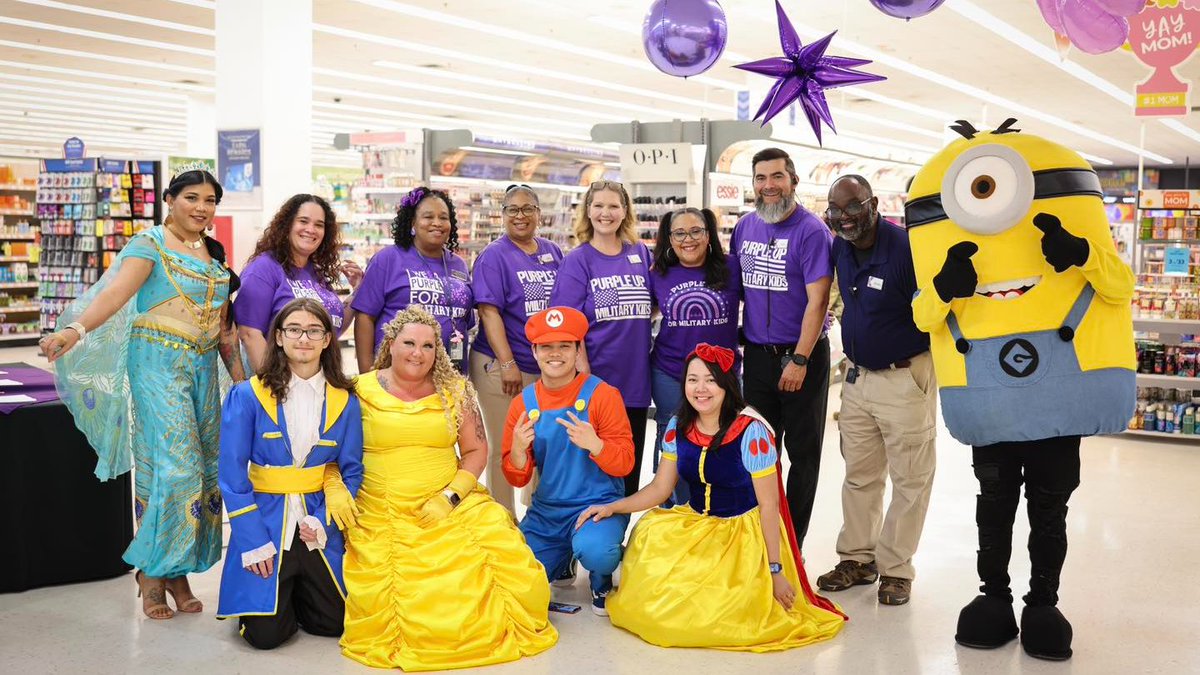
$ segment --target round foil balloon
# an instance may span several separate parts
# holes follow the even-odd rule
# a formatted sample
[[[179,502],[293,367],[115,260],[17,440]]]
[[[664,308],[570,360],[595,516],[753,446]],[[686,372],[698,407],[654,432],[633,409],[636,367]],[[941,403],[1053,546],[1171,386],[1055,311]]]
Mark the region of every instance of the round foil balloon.
[[[645,16],[642,33],[643,44],[647,57],[654,66],[668,75],[686,77],[700,74],[712,67],[723,53],[727,39],[727,25],[724,11],[716,0],[655,0]]]
[[[887,15],[898,18],[911,19],[920,17],[930,13],[943,4],[946,0],[870,0],[871,4]]]

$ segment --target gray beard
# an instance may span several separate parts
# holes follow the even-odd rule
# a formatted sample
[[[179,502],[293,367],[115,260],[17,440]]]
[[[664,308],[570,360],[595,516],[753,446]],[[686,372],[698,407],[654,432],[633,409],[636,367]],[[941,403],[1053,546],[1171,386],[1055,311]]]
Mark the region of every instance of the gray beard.
[[[756,198],[755,207],[757,215],[765,222],[769,224],[775,224],[780,222],[786,218],[796,205],[795,195],[793,194],[782,198],[777,202],[773,204],[766,204],[761,197]]]

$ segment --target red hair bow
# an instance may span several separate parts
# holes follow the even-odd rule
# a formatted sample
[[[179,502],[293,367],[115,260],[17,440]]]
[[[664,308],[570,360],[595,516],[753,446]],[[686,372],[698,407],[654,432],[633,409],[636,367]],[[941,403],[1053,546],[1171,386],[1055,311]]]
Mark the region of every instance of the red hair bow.
[[[684,361],[688,361],[694,356],[698,357],[705,362],[715,364],[724,372],[729,372],[735,361],[735,355],[733,351],[727,348],[706,343],[699,343]]]

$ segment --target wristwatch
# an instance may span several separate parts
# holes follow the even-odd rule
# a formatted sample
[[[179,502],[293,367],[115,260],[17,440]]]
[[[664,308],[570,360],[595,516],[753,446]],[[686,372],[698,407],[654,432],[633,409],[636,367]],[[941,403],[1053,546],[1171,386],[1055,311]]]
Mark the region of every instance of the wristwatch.
[[[801,354],[793,353],[794,354],[789,354],[782,357],[782,366],[785,367],[791,363],[803,367],[807,366],[809,360],[807,356]]]
[[[448,500],[452,507],[457,507],[461,501],[461,498],[458,494],[451,490],[446,490],[442,493]]]
[[[770,562],[769,567],[770,573],[773,575],[782,573],[783,569],[782,564],[775,562]]]

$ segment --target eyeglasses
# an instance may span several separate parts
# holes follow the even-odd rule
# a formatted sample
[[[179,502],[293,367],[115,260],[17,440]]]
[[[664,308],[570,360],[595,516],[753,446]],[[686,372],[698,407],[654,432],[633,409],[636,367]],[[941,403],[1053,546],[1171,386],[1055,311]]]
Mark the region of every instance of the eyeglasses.
[[[857,202],[853,202],[849,204],[843,209],[833,206],[828,207],[824,214],[827,221],[835,221],[842,220],[844,217],[855,218],[863,214],[869,207],[867,206],[871,199],[871,197]]]
[[[673,242],[681,243],[688,239],[695,240],[699,240],[707,234],[706,228],[697,227],[687,230],[671,230],[670,237]]]
[[[589,186],[590,191],[610,190],[625,194],[626,192],[624,185],[620,182],[604,180],[592,182]]]
[[[527,216],[532,216],[538,213],[540,209],[537,205],[526,205],[521,207],[513,206],[507,206],[502,209],[504,215],[511,217],[515,217],[519,215]]]
[[[306,329],[295,326],[288,326],[280,329],[287,338],[295,340],[300,338],[302,335],[306,335],[312,341],[320,341],[329,333],[325,329],[316,327]]]

